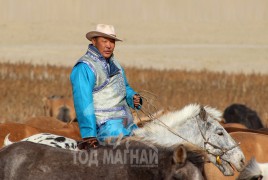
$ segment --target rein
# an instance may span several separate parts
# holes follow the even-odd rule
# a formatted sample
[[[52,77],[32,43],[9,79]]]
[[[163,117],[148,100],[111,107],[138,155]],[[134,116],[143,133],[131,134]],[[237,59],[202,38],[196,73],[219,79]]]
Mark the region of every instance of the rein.
[[[197,120],[196,118],[196,122],[198,126],[200,133],[204,141],[204,148],[208,154],[210,154],[216,157],[216,161],[220,166],[221,164],[221,159],[222,159],[228,162],[228,161],[221,157],[224,155],[224,154],[233,149],[239,146],[239,143],[236,144],[232,147],[228,149],[222,148],[210,142],[209,143],[209,138],[206,139],[205,136],[201,130],[200,126],[197,121]],[[222,152],[220,154],[216,154],[211,152],[207,149],[206,150],[206,145],[208,144],[216,149],[218,149]],[[202,120],[206,121],[206,117],[201,115],[205,112],[204,108],[202,106],[199,114],[202,119]],[[207,124],[205,125],[207,126]],[[207,127],[205,128],[207,129]],[[206,132],[205,133],[206,135]]]

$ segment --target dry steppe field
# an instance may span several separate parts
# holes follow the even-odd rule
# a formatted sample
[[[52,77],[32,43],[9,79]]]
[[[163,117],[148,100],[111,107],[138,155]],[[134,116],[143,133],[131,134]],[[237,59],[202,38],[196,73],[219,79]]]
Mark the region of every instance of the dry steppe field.
[[[268,75],[254,74],[229,74],[222,72],[210,72],[206,70],[200,71],[170,70],[139,69],[137,68],[125,68],[126,73],[129,83],[136,91],[141,92],[148,97],[153,98],[152,94],[144,93],[145,90],[155,94],[157,98],[153,103],[160,109],[179,109],[190,103],[198,103],[217,108],[222,111],[228,106],[234,103],[239,103],[244,104],[257,112],[266,127],[268,126]],[[72,95],[71,85],[69,80],[69,76],[71,71],[71,67],[64,67],[48,65],[35,65],[23,63],[9,64],[11,63],[0,63],[0,123],[11,121],[14,122],[22,122],[28,117],[44,115],[42,99],[43,97],[55,95],[70,96]]]

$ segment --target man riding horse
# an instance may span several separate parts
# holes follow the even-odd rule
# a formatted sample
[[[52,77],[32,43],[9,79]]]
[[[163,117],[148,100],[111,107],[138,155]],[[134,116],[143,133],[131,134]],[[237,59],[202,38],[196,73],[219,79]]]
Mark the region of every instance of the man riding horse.
[[[136,124],[133,123],[133,118],[129,107],[139,109],[141,108],[142,100],[139,94],[136,93],[129,85],[123,69],[115,58],[113,53],[115,46],[115,41],[123,41],[116,37],[115,29],[112,25],[98,24],[95,31],[91,31],[86,34],[86,38],[92,42],[88,47],[86,54],[79,59],[73,68],[70,77],[72,88],[75,109],[83,142],[82,148],[98,147],[98,142],[106,141],[104,140],[111,137],[117,137],[121,134],[124,136],[130,136],[133,130],[137,128]]]

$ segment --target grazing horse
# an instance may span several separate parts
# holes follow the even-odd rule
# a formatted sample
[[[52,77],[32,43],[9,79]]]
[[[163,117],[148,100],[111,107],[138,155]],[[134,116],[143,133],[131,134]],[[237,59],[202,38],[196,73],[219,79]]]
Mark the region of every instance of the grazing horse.
[[[55,148],[35,143],[27,142],[21,142],[15,143],[0,150],[0,179],[18,179],[22,180],[31,179],[79,179],[131,179],[164,179],[169,180],[173,179],[190,180],[203,180],[202,171],[205,157],[203,152],[198,149],[188,149],[187,146],[178,145],[172,148],[163,148],[135,141],[127,141],[116,147],[108,146],[90,150],[91,151],[71,151],[64,149]]]
[[[263,125],[261,120],[258,116],[256,112],[252,110],[248,107],[242,104],[232,104],[224,110],[224,112],[223,116],[225,120],[225,123],[240,123],[246,126],[247,128],[252,129],[256,129],[263,128]]]
[[[259,163],[254,159],[256,158],[252,158],[241,173],[240,174],[237,179],[238,180],[254,180],[252,179],[261,180],[268,180],[268,163]]]
[[[49,97],[45,97],[43,98],[44,108],[44,112],[45,116],[48,116],[56,118],[64,122],[68,122],[76,119],[76,117],[73,100],[74,99],[62,96],[53,96]]]
[[[141,141],[145,141],[155,142],[158,146],[169,147],[178,143],[191,143],[196,145],[204,149],[208,153],[208,158],[213,164],[217,166],[220,171],[226,176],[230,176],[234,174],[233,167],[232,169],[231,164],[239,171],[241,171],[245,164],[245,158],[242,151],[238,145],[219,123],[221,115],[221,112],[213,108],[207,107],[203,107],[199,105],[195,104],[191,104],[181,109],[183,110],[168,113],[155,120],[152,122],[148,123],[142,128],[138,129],[134,131],[134,135],[141,138]]]

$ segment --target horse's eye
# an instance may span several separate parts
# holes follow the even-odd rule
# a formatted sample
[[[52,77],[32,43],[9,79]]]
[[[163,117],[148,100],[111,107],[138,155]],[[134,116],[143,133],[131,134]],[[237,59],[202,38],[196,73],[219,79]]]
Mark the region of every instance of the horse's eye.
[[[216,133],[220,136],[223,136],[223,132],[221,131],[220,131]]]

